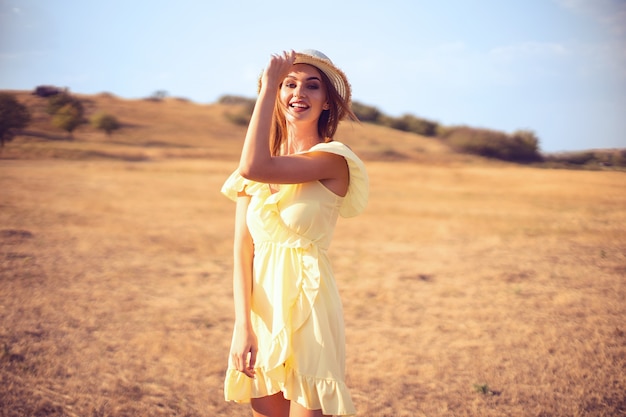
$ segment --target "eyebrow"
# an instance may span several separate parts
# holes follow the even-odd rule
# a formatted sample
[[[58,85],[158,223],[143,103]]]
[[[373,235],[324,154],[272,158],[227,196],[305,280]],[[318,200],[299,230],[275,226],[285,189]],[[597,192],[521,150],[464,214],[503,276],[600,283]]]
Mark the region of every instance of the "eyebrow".
[[[312,77],[308,77],[305,81],[307,81],[316,80],[321,82],[321,79],[319,77],[315,76],[310,76]],[[296,79],[296,77],[291,75],[287,75],[286,79],[287,78]]]

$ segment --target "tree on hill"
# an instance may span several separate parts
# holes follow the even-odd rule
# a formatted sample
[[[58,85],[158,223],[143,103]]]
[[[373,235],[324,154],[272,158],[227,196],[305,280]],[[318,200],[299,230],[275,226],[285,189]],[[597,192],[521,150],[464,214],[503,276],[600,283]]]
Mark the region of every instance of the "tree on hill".
[[[159,102],[166,98],[168,96],[168,92],[164,90],[156,90],[151,96],[147,98],[147,100],[152,101]]]
[[[70,105],[76,108],[80,113],[84,114],[84,110],[82,102],[77,98],[73,96],[66,92],[64,92],[49,97],[46,109],[47,113],[53,116],[62,108],[67,105]]]
[[[77,98],[66,92],[48,97],[48,102],[46,110],[52,117],[52,124],[56,127],[64,130],[68,132],[70,139],[72,136],[72,132],[80,125],[85,123],[84,114],[85,111],[82,102]]]
[[[105,132],[109,136],[116,130],[121,129],[121,124],[115,116],[106,113],[98,113],[92,117],[91,122],[92,126],[96,128]]]
[[[14,138],[16,129],[25,128],[30,121],[31,117],[30,113],[27,107],[19,102],[14,95],[7,93],[0,93],[0,147],[4,147],[5,142],[9,142]]]
[[[48,85],[41,85],[36,87],[32,94],[44,98],[53,96],[67,92],[67,89],[62,89],[54,86]]]
[[[77,106],[71,103],[69,103],[58,109],[52,118],[52,124],[55,126],[68,132],[70,138],[72,137],[72,133],[77,127],[85,122],[83,115],[85,114],[82,106]]]

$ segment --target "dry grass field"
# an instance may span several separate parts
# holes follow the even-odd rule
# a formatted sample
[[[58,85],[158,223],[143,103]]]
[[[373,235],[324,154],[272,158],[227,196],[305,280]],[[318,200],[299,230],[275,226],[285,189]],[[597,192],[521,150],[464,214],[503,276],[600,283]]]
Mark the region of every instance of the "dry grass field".
[[[371,178],[371,202],[363,216],[340,220],[331,253],[344,303],[347,328],[348,380],[360,416],[536,416],[626,416],[626,172],[550,170],[498,163],[452,153],[437,141],[374,126],[343,125],[338,136],[365,157]],[[0,416],[249,416],[249,407],[224,402],[222,386],[232,327],[231,253],[234,204],[219,194],[222,182],[235,167],[244,129],[229,124],[223,114],[231,109],[218,105],[204,106],[173,99],[161,102],[121,100],[109,95],[87,96],[88,111],[104,110],[117,116],[127,126],[110,138],[87,127],[79,128],[73,141],[49,127],[42,100],[21,93],[20,98],[36,112],[27,136],[20,136],[3,148],[0,166]]]

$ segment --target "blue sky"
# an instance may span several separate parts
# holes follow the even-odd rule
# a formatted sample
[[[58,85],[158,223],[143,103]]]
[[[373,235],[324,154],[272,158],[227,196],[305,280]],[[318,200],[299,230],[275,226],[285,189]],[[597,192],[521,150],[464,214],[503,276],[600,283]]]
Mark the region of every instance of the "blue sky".
[[[382,1],[328,0],[293,2],[270,1],[114,0],[93,2],[81,0],[0,0],[0,89],[30,89],[43,84],[59,85],[77,93],[109,92],[124,98],[144,98],[159,90],[200,103],[212,103],[225,93],[255,97],[257,78],[271,53],[289,49],[319,49],[328,55],[350,77],[354,99],[395,117],[407,113],[437,121],[444,125],[467,125],[511,132],[528,128],[538,135],[543,152],[626,147],[626,0],[386,0]]]

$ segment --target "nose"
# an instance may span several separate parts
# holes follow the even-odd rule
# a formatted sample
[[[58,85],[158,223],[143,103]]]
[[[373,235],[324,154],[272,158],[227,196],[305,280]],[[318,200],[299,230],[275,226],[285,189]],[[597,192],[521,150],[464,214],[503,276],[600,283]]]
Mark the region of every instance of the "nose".
[[[296,97],[305,97],[304,90],[301,85],[297,85],[294,90],[293,92],[293,96]]]

